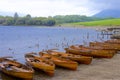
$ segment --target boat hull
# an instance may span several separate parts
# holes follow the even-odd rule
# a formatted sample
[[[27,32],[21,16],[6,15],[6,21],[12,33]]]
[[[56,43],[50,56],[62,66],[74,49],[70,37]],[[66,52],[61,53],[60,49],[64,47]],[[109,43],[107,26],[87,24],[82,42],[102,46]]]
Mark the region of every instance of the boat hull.
[[[84,56],[79,57],[81,58],[70,58],[71,60],[76,61],[81,64],[90,64],[92,61],[92,57]]]
[[[73,70],[77,70],[78,64],[79,63],[69,60],[64,60],[66,59],[62,60],[64,59],[59,59],[55,57],[52,57],[53,62],[58,66],[59,66],[69,69]]]
[[[31,72],[21,72],[9,71],[5,69],[2,69],[2,72],[8,75],[19,78],[26,80],[33,80],[33,72],[29,73]]]
[[[106,52],[111,53],[117,53],[117,50],[113,49],[105,48],[101,46],[87,46],[79,45],[75,46],[77,45],[73,45],[69,47],[73,49],[84,50],[88,50],[95,51],[93,50],[100,52],[100,51],[104,52],[108,53]]]
[[[32,67],[43,71],[50,76],[54,76],[55,66],[56,65],[52,62],[38,56],[37,58],[37,56],[33,56],[31,61],[30,57],[27,56],[29,55],[25,56],[25,58],[27,62],[27,64],[32,66]]]
[[[55,56],[57,56],[63,58],[72,60],[77,62],[81,64],[90,64],[92,60],[92,57],[83,56],[79,55],[71,54],[63,52],[51,51],[51,54]]]
[[[52,61],[54,62],[56,66],[58,66],[66,68],[72,70],[77,70],[78,64],[77,62],[71,60],[58,57],[54,56],[49,54],[43,53],[42,57]],[[41,51],[40,53],[42,53]]]
[[[4,58],[0,58],[0,67],[2,72],[8,75],[19,78],[26,80],[32,80],[33,78],[34,70],[32,68],[20,63],[13,60],[6,59]]]
[[[50,76],[54,76],[54,74],[55,66],[48,66],[43,64],[37,63],[31,62],[33,63],[30,62],[26,62],[29,64],[34,68],[38,69],[43,71]]]
[[[90,50],[90,52],[88,53],[84,53],[80,51],[82,50],[75,49],[67,48],[65,49],[67,53],[68,52],[74,54],[86,56],[89,56],[99,58],[112,58],[114,55],[114,53],[110,53],[106,52],[102,51],[104,52],[95,50]]]
[[[120,39],[111,39],[113,40],[108,40],[104,42],[106,43],[116,44],[120,44]]]
[[[119,51],[120,49],[120,45],[118,44],[105,43],[101,42],[91,42],[90,41],[89,46],[94,46],[95,47],[99,46],[104,48],[105,49],[109,49]]]

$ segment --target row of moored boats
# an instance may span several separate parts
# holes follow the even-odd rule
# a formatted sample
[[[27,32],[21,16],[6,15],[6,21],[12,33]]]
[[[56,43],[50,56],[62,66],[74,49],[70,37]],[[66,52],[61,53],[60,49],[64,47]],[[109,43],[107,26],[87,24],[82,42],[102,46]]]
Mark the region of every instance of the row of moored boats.
[[[66,68],[72,70],[77,70],[78,64],[87,64],[87,65],[91,63],[93,58],[112,58],[120,49],[120,40],[118,39],[111,39],[113,40],[109,40],[102,42],[91,42],[90,41],[89,46],[79,45],[72,45],[65,49],[66,52],[60,52],[56,50],[53,49],[39,52],[40,53],[33,53],[35,52],[27,53],[25,55],[26,63],[25,65],[21,63],[11,59],[8,59],[12,57],[1,57],[0,60],[0,67],[2,72],[12,76],[28,80],[32,80],[33,78],[34,73],[34,69],[42,70],[43,71],[50,76],[53,76],[55,71],[55,67],[58,66]]]

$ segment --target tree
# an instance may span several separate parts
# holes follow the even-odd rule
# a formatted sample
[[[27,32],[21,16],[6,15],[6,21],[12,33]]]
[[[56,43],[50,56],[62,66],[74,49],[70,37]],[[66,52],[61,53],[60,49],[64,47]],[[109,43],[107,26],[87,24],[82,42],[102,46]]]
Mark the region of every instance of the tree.
[[[15,24],[16,25],[25,25],[25,19],[23,18],[18,18]]]
[[[25,19],[25,25],[32,25],[32,19],[30,14],[27,14],[24,19]]]
[[[27,14],[26,17],[27,19],[31,19],[31,15],[29,14]]]
[[[42,25],[48,26],[52,26],[55,25],[55,20],[53,19],[46,19],[42,21]]]
[[[5,17],[1,16],[0,17],[0,24],[2,24],[6,21]]]
[[[5,19],[5,23],[4,21],[3,25],[14,25],[14,21],[13,17],[6,16]]]
[[[18,12],[15,12],[14,17],[14,23],[15,25],[19,17],[17,13]]]

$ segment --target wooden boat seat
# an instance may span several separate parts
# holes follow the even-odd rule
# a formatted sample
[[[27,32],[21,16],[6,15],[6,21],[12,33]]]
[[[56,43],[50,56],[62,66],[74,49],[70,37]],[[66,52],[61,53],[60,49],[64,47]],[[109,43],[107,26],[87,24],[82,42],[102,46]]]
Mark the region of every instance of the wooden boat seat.
[[[8,62],[7,64],[13,65],[18,67],[22,67],[20,66],[22,65],[14,62]]]
[[[29,71],[22,68],[19,68],[15,66],[11,66],[12,69],[18,71],[25,72],[29,72]]]

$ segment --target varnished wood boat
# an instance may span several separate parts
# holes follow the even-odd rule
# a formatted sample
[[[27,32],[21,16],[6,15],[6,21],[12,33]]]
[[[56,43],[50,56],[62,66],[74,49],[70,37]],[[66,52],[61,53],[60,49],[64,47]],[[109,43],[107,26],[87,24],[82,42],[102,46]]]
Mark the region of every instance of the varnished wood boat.
[[[53,76],[54,74],[55,68],[55,64],[53,62],[41,57],[38,55],[36,56],[37,53],[32,53],[34,52],[25,54],[25,58],[27,62],[27,64],[31,65],[33,68],[39,69],[43,71],[50,76]]]
[[[2,72],[8,75],[19,78],[26,80],[33,80],[33,78],[34,70],[32,68],[18,62],[7,58],[8,57],[1,57],[0,60],[0,68]]]
[[[70,53],[78,55],[87,56],[91,56],[91,50],[85,50],[75,49],[68,47],[70,48],[65,48],[66,53]]]
[[[120,44],[120,39],[113,39],[105,41],[105,43],[117,44]]]
[[[90,41],[89,46],[96,46],[94,47],[100,46],[104,48],[105,49],[111,49],[116,50],[120,50],[120,45],[118,44],[114,44],[102,42],[91,42]]]
[[[75,49],[88,50],[92,50],[94,52],[95,51],[99,53],[102,53],[100,52],[105,53],[110,53],[114,54],[118,51],[117,50],[111,49],[105,49],[101,46],[90,46],[78,45],[73,45],[69,47]]]
[[[52,61],[54,62],[56,66],[64,67],[65,68],[73,70],[76,70],[78,66],[78,63],[74,61],[67,59],[61,58],[50,54],[45,51],[46,52],[39,52],[40,56],[42,56],[42,57]]]
[[[59,57],[72,60],[77,62],[81,64],[90,64],[92,60],[92,57],[90,57],[79,55],[71,54],[63,52],[59,52],[54,50],[48,50],[49,54]]]
[[[103,50],[90,49],[88,48],[76,46],[72,46],[68,48],[65,48],[66,52],[73,53],[73,54],[77,54],[85,56],[88,56],[100,58],[112,58],[113,57],[115,53],[109,51]],[[86,53],[80,52],[82,51],[86,51]],[[88,51],[89,51],[89,52],[88,53]]]

